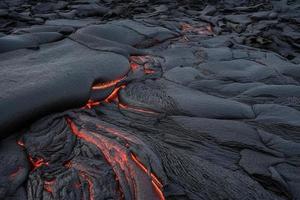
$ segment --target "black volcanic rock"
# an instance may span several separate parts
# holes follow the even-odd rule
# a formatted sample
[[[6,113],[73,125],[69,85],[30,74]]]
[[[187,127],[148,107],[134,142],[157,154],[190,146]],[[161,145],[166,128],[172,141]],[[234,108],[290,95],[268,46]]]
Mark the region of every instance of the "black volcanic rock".
[[[38,51],[32,50],[23,50],[6,53],[0,55],[1,61],[0,67],[2,76],[1,85],[1,108],[2,112],[1,117],[1,129],[7,131],[21,127],[16,125],[16,119],[18,124],[23,124],[44,114],[68,108],[82,106],[89,97],[91,85],[95,82],[103,82],[124,76],[129,71],[129,64],[125,57],[112,53],[101,53],[89,49],[79,44],[68,39],[45,46]],[[14,59],[16,55],[19,59]]]
[[[0,199],[79,199],[138,199],[142,200],[167,199],[210,199],[214,200],[235,199],[262,199],[277,200],[300,199],[299,187],[300,183],[300,105],[299,6],[295,1],[229,0],[219,1],[169,0],[159,1],[141,0],[137,1],[123,0],[81,0],[63,1],[5,0],[0,3]]]

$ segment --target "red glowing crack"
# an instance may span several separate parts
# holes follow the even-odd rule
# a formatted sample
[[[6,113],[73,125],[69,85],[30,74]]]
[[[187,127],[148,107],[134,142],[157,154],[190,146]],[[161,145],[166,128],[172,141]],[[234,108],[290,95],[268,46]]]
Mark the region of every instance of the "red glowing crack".
[[[156,112],[149,110],[140,108],[132,107],[129,106],[125,104],[121,103],[118,104],[120,108],[129,110],[137,112],[145,113],[150,114],[157,114]]]
[[[118,83],[123,80],[124,80],[125,77],[124,77],[114,80],[102,83],[99,83],[92,86],[92,88],[93,90],[106,89],[116,85]]]
[[[29,155],[29,159],[33,166],[33,170],[34,170],[44,165],[47,166],[50,164],[48,162],[44,162],[46,161],[42,158],[37,158],[35,159],[30,156]]]
[[[87,142],[95,145],[103,154],[108,163],[111,165],[116,175],[116,179],[120,181],[125,173],[126,185],[124,181],[118,183],[123,188],[129,187],[131,192],[136,199],[158,199],[163,200],[165,199],[162,190],[163,186],[155,175],[147,170],[146,168],[138,159],[134,154],[128,152],[128,149],[109,138],[103,136],[94,132],[87,131],[83,131],[79,130],[75,123],[71,119],[67,118],[68,124],[74,135],[83,140]],[[137,171],[138,167],[141,171],[141,173]],[[149,184],[148,186],[147,180],[149,180]],[[147,182],[141,182],[141,180],[145,181]]]

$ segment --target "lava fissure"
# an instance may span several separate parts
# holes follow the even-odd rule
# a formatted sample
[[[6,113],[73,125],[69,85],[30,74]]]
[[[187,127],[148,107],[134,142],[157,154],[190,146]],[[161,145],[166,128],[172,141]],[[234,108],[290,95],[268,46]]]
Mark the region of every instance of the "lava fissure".
[[[111,87],[114,86],[126,78],[124,77],[114,80],[106,82],[95,84],[92,86],[92,89],[95,90],[106,89]]]
[[[133,153],[130,153],[127,147],[124,147],[111,139],[105,137],[97,133],[89,131],[84,131],[80,130],[70,118],[66,118],[67,121],[71,130],[77,137],[95,145],[102,153],[108,162],[112,167],[116,175],[116,180],[119,180],[119,184],[124,192],[127,188],[126,184],[128,185],[132,195],[138,199],[148,198],[151,199],[165,199],[162,190],[163,186],[156,176],[152,173],[147,170],[146,168],[138,159]],[[125,175],[126,183],[122,181],[123,174]],[[143,171],[142,173],[138,172],[136,166]],[[105,129],[111,132],[114,132],[113,129]],[[145,181],[147,182],[141,182],[141,180]],[[123,194],[126,195],[126,193]]]
[[[46,161],[42,158],[36,158],[36,159],[30,156],[29,155],[29,159],[33,167],[32,171],[33,170],[34,170],[44,165],[47,166],[49,165],[49,162],[44,162]]]
[[[90,200],[95,200],[94,187],[93,182],[89,176],[85,173],[81,171],[80,170],[79,174],[87,183],[88,184],[88,188],[89,192],[88,191],[89,197]]]

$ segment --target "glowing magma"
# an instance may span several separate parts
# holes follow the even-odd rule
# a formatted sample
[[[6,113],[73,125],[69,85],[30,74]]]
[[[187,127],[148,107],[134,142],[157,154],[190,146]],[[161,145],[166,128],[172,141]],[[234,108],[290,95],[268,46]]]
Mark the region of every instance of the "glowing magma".
[[[108,163],[111,165],[116,175],[116,179],[118,180],[123,192],[126,199],[131,195],[134,199],[143,200],[153,200],[158,199],[163,200],[165,199],[162,190],[163,186],[155,175],[147,170],[145,166],[141,163],[135,155],[129,152],[128,148],[121,145],[112,139],[90,131],[83,131],[79,130],[75,123],[71,119],[67,118],[67,121],[72,132],[79,138],[84,140],[89,143],[94,144],[103,154]],[[129,188],[130,194],[126,192]],[[125,181],[124,178],[124,174],[125,176]]]
[[[92,88],[93,90],[106,89],[111,87],[114,86],[125,78],[126,77],[124,77],[114,80],[102,83],[99,83],[92,86]]]

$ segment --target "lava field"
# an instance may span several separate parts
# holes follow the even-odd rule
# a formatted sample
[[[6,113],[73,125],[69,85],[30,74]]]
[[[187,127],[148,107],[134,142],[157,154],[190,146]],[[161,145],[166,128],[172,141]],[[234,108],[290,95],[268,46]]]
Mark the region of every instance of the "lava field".
[[[0,199],[9,200],[300,200],[300,2],[295,0],[104,0],[0,0]]]

